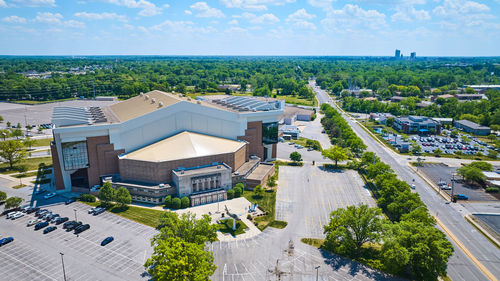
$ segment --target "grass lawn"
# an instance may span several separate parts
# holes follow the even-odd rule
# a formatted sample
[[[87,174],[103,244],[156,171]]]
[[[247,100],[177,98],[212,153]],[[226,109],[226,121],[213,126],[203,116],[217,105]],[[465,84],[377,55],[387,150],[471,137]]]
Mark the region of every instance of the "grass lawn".
[[[23,174],[17,174],[12,177],[18,178],[21,178],[35,176],[39,173],[36,171],[32,172],[28,172]]]
[[[297,96],[281,95],[276,95],[276,98],[285,100],[285,103],[292,104],[308,106],[313,106],[313,101],[316,99],[305,99]]]
[[[122,208],[117,205],[111,205],[111,207],[107,209],[107,211],[128,219],[132,220],[145,225],[156,228],[159,224],[159,220],[164,211],[162,211],[133,206],[129,206],[124,208]],[[99,206],[103,203],[99,201],[91,203],[80,201],[85,204],[92,206]]]
[[[286,140],[286,142],[292,142],[292,141],[296,144],[302,145],[304,147],[313,147],[315,150],[320,151],[322,150],[321,145],[318,140],[311,140],[306,138],[300,137],[296,140]],[[309,145],[308,143],[309,140]]]
[[[57,102],[73,100],[78,99],[76,98],[69,98],[65,99],[53,100],[43,101],[25,100],[13,100],[9,102],[15,103],[33,105],[40,104]]]
[[[236,236],[240,234],[243,234],[248,227],[243,221],[236,221],[236,230],[232,231],[234,230],[232,228],[234,219],[226,219],[216,224],[218,230],[223,233],[228,233],[232,235],[232,236]]]
[[[244,191],[243,196],[249,201],[253,203],[257,203],[266,213],[266,215],[258,217],[254,219],[257,224],[256,226],[262,231],[270,225],[275,219],[276,190],[267,190],[262,197],[256,196],[254,191],[250,191],[246,190]]]
[[[52,164],[52,158],[50,157],[39,157],[35,158],[32,158],[26,159],[14,165],[13,169],[10,169],[9,165],[8,163],[4,163],[0,164],[0,173],[4,174],[8,174],[15,173],[16,171],[16,167],[20,166],[21,165],[26,165],[28,171],[33,170],[37,170],[39,166],[39,164],[44,163],[46,167],[47,166],[51,166]]]
[[[44,139],[35,139],[34,138],[35,142],[33,146],[33,147],[46,146],[50,146],[50,142],[54,140],[51,138],[46,138]]]
[[[16,185],[11,188],[18,189],[26,186],[28,185],[22,184],[18,184],[20,185]]]

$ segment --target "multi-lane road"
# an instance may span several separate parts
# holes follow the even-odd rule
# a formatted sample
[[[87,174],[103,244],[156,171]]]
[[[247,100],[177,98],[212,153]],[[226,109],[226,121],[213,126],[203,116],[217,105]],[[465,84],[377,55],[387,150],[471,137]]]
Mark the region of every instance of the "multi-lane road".
[[[315,82],[311,80],[311,84],[316,93],[320,104],[327,103],[337,107],[352,128],[368,147],[367,149],[376,153],[385,163],[389,164],[398,176],[403,180],[410,182],[415,179],[416,190],[430,211],[440,222],[447,231],[448,237],[454,246],[455,252],[448,264],[448,273],[452,280],[495,280],[500,277],[500,250],[477,231],[464,219],[464,215],[468,213],[467,209],[460,204],[448,204],[438,195],[433,190],[425,181],[418,177],[408,164],[409,160],[405,157],[397,154],[375,140],[364,130],[360,126],[356,121],[352,119],[339,108],[331,99],[326,92],[316,87]]]

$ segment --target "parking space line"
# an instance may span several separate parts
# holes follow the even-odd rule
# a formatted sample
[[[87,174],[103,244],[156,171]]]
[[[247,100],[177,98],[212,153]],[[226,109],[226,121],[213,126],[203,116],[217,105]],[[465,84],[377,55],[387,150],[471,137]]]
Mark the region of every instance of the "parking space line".
[[[0,254],[2,254],[6,255],[17,262],[18,263],[22,264],[30,268],[35,271],[39,274],[45,276],[50,279],[52,280],[56,280],[56,279],[51,277],[47,275],[43,272],[34,267],[29,264],[25,263],[22,261],[4,252],[0,252]]]

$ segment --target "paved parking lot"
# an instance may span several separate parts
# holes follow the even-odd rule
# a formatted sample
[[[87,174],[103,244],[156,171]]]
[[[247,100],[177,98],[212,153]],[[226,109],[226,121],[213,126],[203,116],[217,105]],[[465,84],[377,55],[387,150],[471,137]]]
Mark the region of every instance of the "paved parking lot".
[[[474,214],[474,216],[480,219],[489,226],[499,235],[500,235],[500,214]]]
[[[453,173],[457,173],[456,172],[457,167],[449,167],[445,164],[429,163],[424,163],[422,167],[419,167],[419,170],[425,173],[426,176],[436,184],[441,180],[451,184],[451,180]],[[454,194],[463,194],[468,196],[470,201],[498,201],[495,197],[485,192],[483,188],[471,187],[460,182],[455,181],[454,186]],[[451,190],[442,190],[442,192],[445,192],[449,195],[451,195]]]
[[[79,221],[90,224],[91,228],[77,235],[62,229],[62,224],[57,226],[56,230],[47,234],[43,234],[43,229],[35,232],[32,227],[27,227],[25,223],[34,218],[33,214],[25,214],[25,216],[14,221],[0,218],[0,237],[14,236],[15,241],[0,248],[0,260],[5,261],[0,263],[0,272],[5,273],[6,280],[62,280],[63,276],[60,252],[64,253],[64,260],[67,280],[133,280],[148,279],[144,272],[143,264],[151,254],[150,239],[156,233],[155,229],[134,222],[106,212],[96,216],[89,215],[87,211],[90,207],[81,203],[76,202],[70,205],[59,204],[46,207],[56,213],[74,220],[75,212]],[[114,236],[115,240],[104,247],[100,246],[101,241],[108,236]]]

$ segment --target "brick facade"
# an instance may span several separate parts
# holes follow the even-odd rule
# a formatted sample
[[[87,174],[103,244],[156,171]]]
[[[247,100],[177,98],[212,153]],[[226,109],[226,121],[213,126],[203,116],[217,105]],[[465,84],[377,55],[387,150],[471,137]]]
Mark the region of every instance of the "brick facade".
[[[57,190],[64,190],[65,188],[62,176],[61,168],[61,164],[59,160],[59,155],[58,157],[57,149],[55,143],[52,142],[50,146],[51,150],[52,159],[53,165],[53,170],[56,189]]]
[[[247,141],[249,143],[249,147],[247,153],[247,159],[251,155],[255,155],[264,160],[264,147],[262,143],[262,121],[257,121],[255,122],[247,122],[247,128],[244,136],[239,136],[238,139]]]
[[[117,156],[125,152],[124,150],[114,150],[114,145],[109,142],[109,136],[87,137],[87,148],[88,152],[89,168],[87,169],[88,177],[89,187],[100,184],[100,176],[115,174],[119,173],[118,158]]]

